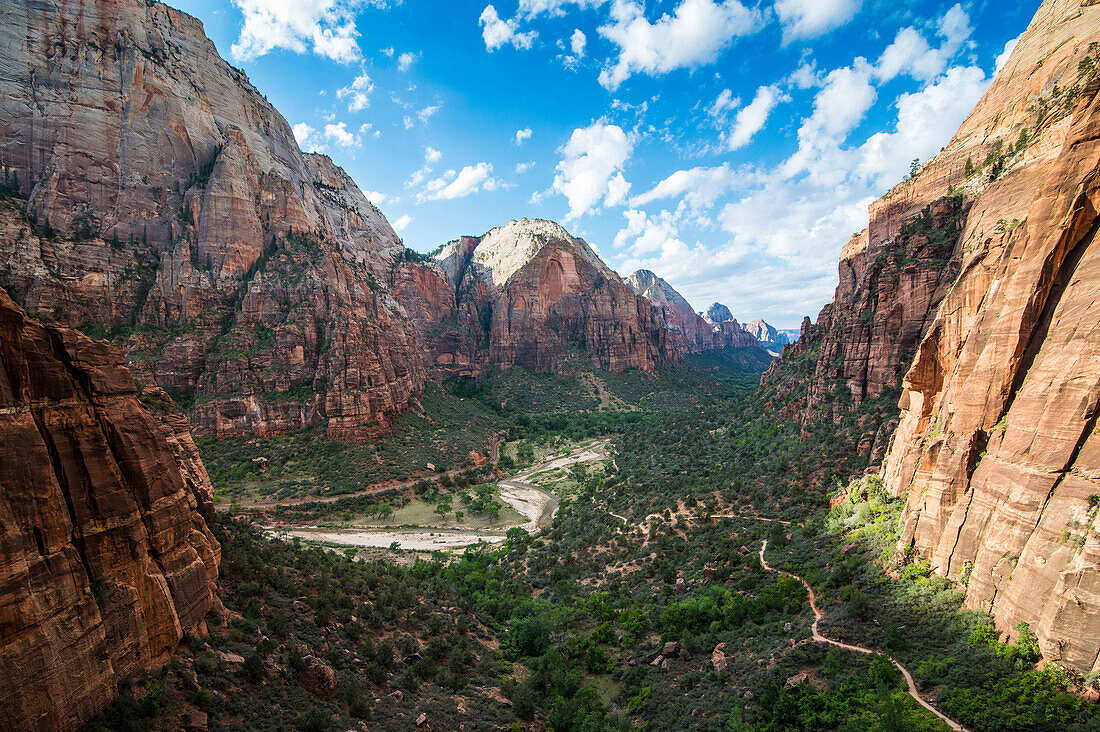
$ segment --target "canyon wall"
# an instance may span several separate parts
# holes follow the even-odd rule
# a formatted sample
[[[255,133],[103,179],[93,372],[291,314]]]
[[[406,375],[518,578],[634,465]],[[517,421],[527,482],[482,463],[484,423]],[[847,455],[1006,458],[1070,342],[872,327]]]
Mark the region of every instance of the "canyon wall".
[[[351,437],[378,431],[422,389],[425,373],[418,333],[389,290],[395,262],[414,269],[393,229],[344,172],[323,155],[301,153],[289,125],[237,69],[224,62],[196,19],[162,4],[140,1],[12,0],[0,27],[0,154],[6,196],[0,206],[0,281],[24,306],[125,342],[129,363],[143,383],[164,387],[187,408],[200,435],[269,434],[327,419],[331,434]]]
[[[786,348],[762,381],[778,405],[800,420],[841,419],[869,400],[899,399],[900,419],[869,420],[858,450],[875,461],[885,456],[883,471],[890,490],[906,499],[899,553],[927,557],[937,572],[960,582],[969,606],[992,612],[1000,629],[1012,636],[1021,621],[1037,633],[1045,657],[1085,674],[1096,670],[1100,643],[1100,543],[1096,523],[1100,507],[1100,438],[1095,431],[1100,395],[1100,251],[1094,240],[1100,203],[1100,5],[1079,0],[1046,0],[994,82],[944,150],[870,207],[868,227],[842,250],[837,293],[813,324],[807,318],[799,342]]]
[[[1100,6],[1068,0],[1045,1],[999,76],[946,151],[979,137],[987,147],[1006,141],[1023,140],[995,179],[976,192],[962,238],[961,272],[940,307],[903,381],[901,421],[884,469],[889,487],[907,499],[900,550],[927,555],[936,571],[964,584],[968,605],[993,612],[999,628],[1011,634],[1018,622],[1027,622],[1038,635],[1044,656],[1085,674],[1096,670],[1100,643],[1100,542],[1096,521],[1100,503],[1100,436],[1095,429],[1100,400],[1100,246],[1095,241],[1100,205],[1100,50]]]
[[[520,365],[537,372],[565,369],[570,362],[613,371],[632,369],[654,372],[663,361],[679,355],[672,334],[645,298],[635,293],[615,272],[608,268],[583,240],[572,236],[561,226],[550,221],[522,219],[497,228],[480,237],[465,237],[446,245],[433,255],[449,278],[461,308],[466,308],[462,321],[468,330],[480,324],[489,362],[500,369]]]
[[[117,347],[91,340],[74,330],[31,320],[0,290],[0,455],[0,664],[4,668],[0,686],[6,728],[17,730],[73,730],[113,700],[120,680],[150,670],[166,661],[186,634],[205,633],[204,619],[213,603],[221,549],[208,528],[213,519],[213,492],[187,425],[160,392],[140,395]]]

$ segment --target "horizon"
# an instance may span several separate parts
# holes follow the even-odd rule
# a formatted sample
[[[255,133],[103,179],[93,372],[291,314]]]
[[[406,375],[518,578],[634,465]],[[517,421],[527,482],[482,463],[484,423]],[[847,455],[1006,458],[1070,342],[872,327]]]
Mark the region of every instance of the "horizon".
[[[882,0],[785,0],[755,4],[726,0],[667,0],[645,10],[630,0],[530,0],[466,3],[429,13],[423,0],[323,0],[301,7],[251,0],[179,0],[171,4],[199,19],[225,61],[241,68],[291,125],[302,150],[323,152],[345,169],[411,248],[424,254],[463,234],[478,236],[513,219],[551,219],[585,241],[624,279],[637,269],[650,269],[681,293],[698,313],[720,301],[743,323],[760,318],[777,328],[797,331],[805,315],[814,320],[836,290],[838,255],[852,234],[866,228],[868,205],[904,178],[913,159],[928,160],[943,147],[987,88],[1039,3],[923,0],[900,10]]]

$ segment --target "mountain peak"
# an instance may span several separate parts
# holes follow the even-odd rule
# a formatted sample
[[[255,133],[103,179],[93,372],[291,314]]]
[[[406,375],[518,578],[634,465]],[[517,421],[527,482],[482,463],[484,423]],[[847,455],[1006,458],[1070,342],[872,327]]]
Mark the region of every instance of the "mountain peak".
[[[709,323],[713,325],[735,319],[728,307],[718,302],[714,302],[703,314],[703,318]]]

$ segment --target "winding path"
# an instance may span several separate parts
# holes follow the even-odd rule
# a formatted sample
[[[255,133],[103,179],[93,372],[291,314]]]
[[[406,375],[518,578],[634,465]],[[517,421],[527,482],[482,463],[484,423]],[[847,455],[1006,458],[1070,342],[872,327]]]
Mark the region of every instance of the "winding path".
[[[866,654],[873,654],[878,651],[864,647],[845,643],[828,638],[819,632],[819,622],[823,615],[822,611],[816,606],[816,595],[813,589],[806,580],[799,576],[782,570],[777,570],[768,564],[764,556],[768,541],[766,538],[762,544],[759,555],[761,563],[765,570],[774,571],[798,580],[806,588],[810,604],[814,614],[814,620],[811,627],[813,640],[817,642],[822,642],[855,652]],[[952,729],[958,732],[968,732],[963,726],[946,716],[921,697],[911,673],[895,659],[890,659],[902,674],[907,683],[909,695],[922,706],[934,714]]]

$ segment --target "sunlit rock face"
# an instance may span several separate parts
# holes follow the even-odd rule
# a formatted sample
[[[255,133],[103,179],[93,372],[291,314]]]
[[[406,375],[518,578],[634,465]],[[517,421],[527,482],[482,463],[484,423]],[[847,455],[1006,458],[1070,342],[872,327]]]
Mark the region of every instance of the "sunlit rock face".
[[[794,407],[801,419],[835,418],[850,405],[900,388],[900,424],[890,423],[859,447],[876,457],[893,434],[883,468],[890,490],[907,499],[899,551],[927,556],[937,572],[961,582],[969,606],[993,612],[999,629],[1010,633],[1021,620],[1037,632],[1045,656],[1083,673],[1095,671],[1100,644],[1100,543],[1096,531],[1100,489],[1100,440],[1095,431],[1100,389],[1100,248],[1094,242],[1100,198],[1100,78],[1097,74],[1100,6],[1078,0],[1046,0],[993,84],[944,150],[909,179],[870,206],[870,225],[844,248],[837,294],[765,376],[764,384],[783,389],[782,379],[805,387]]]
[[[119,348],[91,340],[76,331],[31,320],[0,290],[0,519],[0,662],[5,670],[0,692],[5,728],[17,730],[75,729],[111,701],[122,678],[148,671],[166,661],[186,634],[205,633],[204,619],[215,600],[220,548],[208,527],[213,518],[212,489],[185,421],[163,401],[168,412],[157,418],[140,400]]]
[[[16,203],[0,206],[0,280],[27,306],[67,322],[136,327],[127,345],[128,361],[143,382],[165,387],[187,404],[198,395],[190,417],[201,435],[271,434],[326,419],[333,435],[355,437],[379,431],[421,390],[425,376],[421,338],[389,288],[416,276],[393,229],[344,172],[323,155],[301,153],[289,125],[240,72],[223,61],[196,19],[161,4],[126,0],[95,2],[7,2],[0,36],[0,119],[5,179],[27,198],[26,215]]]
[[[1095,429],[1100,399],[1100,246],[1094,242],[1100,205],[1100,79],[1096,72],[1097,51],[1089,46],[1100,40],[1100,7],[1064,0],[1045,2],[999,76],[944,154],[956,160],[980,139],[986,149],[1023,140],[992,184],[987,173],[979,186],[964,180],[974,197],[959,244],[961,269],[905,376],[901,422],[884,469],[891,489],[908,498],[900,547],[928,556],[939,573],[965,581],[968,605],[994,612],[999,629],[1009,631],[1022,620],[1037,632],[1045,656],[1086,674],[1096,669],[1100,642],[1100,541],[1095,533],[1100,491],[1100,438]]]
[[[461,304],[469,302],[480,315],[489,362],[503,369],[517,364],[536,371],[558,371],[568,359],[612,371],[632,369],[655,371],[663,360],[677,355],[674,342],[647,300],[636,294],[616,273],[606,266],[584,240],[572,236],[554,222],[524,219],[493,229],[482,237],[468,237],[446,244],[434,256],[448,276]]]

